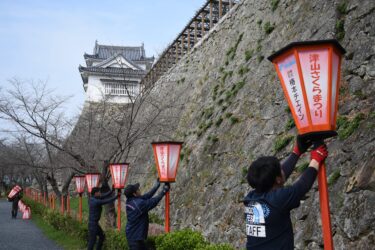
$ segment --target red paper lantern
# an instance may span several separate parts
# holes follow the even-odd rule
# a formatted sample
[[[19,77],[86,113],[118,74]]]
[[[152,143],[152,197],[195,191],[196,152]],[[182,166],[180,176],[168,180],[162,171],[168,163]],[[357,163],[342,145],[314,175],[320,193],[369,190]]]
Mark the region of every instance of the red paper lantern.
[[[299,133],[300,134],[320,134],[320,139],[329,137],[335,135],[339,88],[341,59],[346,50],[335,40],[321,40],[319,41],[296,42],[290,44],[269,57],[275,67]]]
[[[74,179],[75,179],[76,187],[78,193],[81,194],[84,192],[85,185],[85,181],[86,177],[84,176],[75,176]]]
[[[112,178],[112,181],[115,189],[121,189],[125,187],[126,180],[127,180],[129,164],[127,163],[117,163],[113,164],[110,164],[110,170]]]
[[[98,173],[89,173],[85,175],[86,179],[87,186],[89,194],[90,192],[91,194],[92,188],[97,187],[98,187],[100,178],[100,175],[102,174]]]
[[[175,182],[179,162],[181,149],[183,142],[174,142],[168,141],[166,142],[156,142],[152,143],[153,150],[156,164],[160,182]]]
[[[8,195],[8,198],[11,199],[15,197],[22,189],[20,186],[16,185],[15,188],[14,186]]]

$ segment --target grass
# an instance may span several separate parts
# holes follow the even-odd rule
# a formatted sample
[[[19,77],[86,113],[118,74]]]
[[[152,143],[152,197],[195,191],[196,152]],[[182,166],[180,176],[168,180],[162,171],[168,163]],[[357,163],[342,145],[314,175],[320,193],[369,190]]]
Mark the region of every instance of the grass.
[[[240,122],[240,119],[237,117],[233,116],[231,117],[230,118],[231,124],[233,125]]]
[[[271,34],[275,27],[275,26],[268,21],[264,24],[264,25],[263,27],[266,34]]]
[[[287,136],[278,136],[276,139],[274,146],[274,148],[273,148],[275,152],[279,152],[280,151],[287,146],[290,142],[291,141],[292,141],[294,137],[290,135],[285,135]]]
[[[251,70],[245,66],[241,66],[238,71],[238,73],[241,77],[245,74]]]
[[[351,135],[352,135],[355,130],[357,130],[360,124],[360,123],[364,118],[364,114],[360,113],[350,120],[346,117],[340,116],[337,118],[337,130],[339,137],[339,139],[343,140],[347,138]]]
[[[72,250],[82,249],[86,249],[86,242],[83,242],[75,237],[72,237],[68,235],[62,231],[59,231],[55,229],[44,221],[42,217],[38,215],[33,214],[32,219],[37,226],[41,229],[45,236],[54,241],[59,245],[65,249]]]
[[[228,65],[227,62],[229,63],[229,60],[233,60],[236,54],[237,49],[239,44],[242,40],[243,36],[244,33],[241,33],[238,38],[234,46],[229,49],[226,54],[227,58],[226,63],[224,64]]]
[[[340,176],[340,171],[341,170],[337,169],[329,175],[328,180],[327,182],[329,186],[330,186],[336,183],[338,179],[341,175]]]
[[[79,207],[79,197],[72,197],[70,200],[70,204],[71,210],[76,212],[78,215]],[[88,202],[88,201],[87,197],[82,197],[82,211],[83,217],[87,217],[89,213]]]
[[[290,118],[287,122],[285,126],[285,130],[288,131],[294,127],[295,127],[294,119]]]
[[[254,51],[252,50],[246,50],[245,53],[245,60],[246,62],[250,60],[252,58]]]
[[[279,2],[279,0],[271,0],[271,10],[274,11],[277,9]]]
[[[347,6],[348,5],[346,1],[341,2],[343,3],[338,4],[337,8],[336,9],[338,12],[339,13],[342,15],[346,15],[348,13]]]
[[[343,20],[337,20],[336,23],[336,27],[335,25],[336,31],[336,37],[340,42],[345,36],[345,29],[344,24],[345,26],[345,21]]]
[[[217,127],[219,127],[221,124],[223,120],[223,118],[221,116],[216,120],[215,125]]]

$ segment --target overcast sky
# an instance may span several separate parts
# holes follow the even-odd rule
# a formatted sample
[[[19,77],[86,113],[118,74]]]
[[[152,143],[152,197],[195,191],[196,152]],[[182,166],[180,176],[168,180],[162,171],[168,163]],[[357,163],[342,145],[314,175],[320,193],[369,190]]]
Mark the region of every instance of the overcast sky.
[[[96,39],[100,44],[138,46],[144,41],[147,56],[155,55],[161,52],[169,42],[173,40],[199,8],[204,4],[205,0],[78,0],[0,0],[0,87],[6,87],[8,78],[17,77],[21,79],[48,80],[48,85],[58,93],[65,96],[74,95],[67,107],[70,115],[77,114],[84,101],[84,92],[80,75],[78,71],[79,64],[84,65],[83,53],[92,53]]]

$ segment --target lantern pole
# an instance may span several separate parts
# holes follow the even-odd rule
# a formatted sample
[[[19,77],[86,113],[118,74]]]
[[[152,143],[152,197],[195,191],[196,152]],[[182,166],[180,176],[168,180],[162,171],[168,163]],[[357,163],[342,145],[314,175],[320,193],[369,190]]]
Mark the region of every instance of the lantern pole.
[[[82,193],[79,193],[79,221],[82,222]]]
[[[118,208],[117,223],[117,228],[119,232],[121,229],[121,189],[118,189]]]
[[[166,191],[165,198],[165,232],[168,233],[170,232],[170,191],[168,191],[167,193]]]
[[[70,216],[70,196],[68,192],[67,197],[67,210],[66,210],[68,215]]]
[[[319,168],[318,175],[318,184],[320,203],[321,216],[323,233],[324,247],[325,250],[333,250],[333,244],[332,233],[330,216],[329,199],[327,182],[326,169],[324,162]]]

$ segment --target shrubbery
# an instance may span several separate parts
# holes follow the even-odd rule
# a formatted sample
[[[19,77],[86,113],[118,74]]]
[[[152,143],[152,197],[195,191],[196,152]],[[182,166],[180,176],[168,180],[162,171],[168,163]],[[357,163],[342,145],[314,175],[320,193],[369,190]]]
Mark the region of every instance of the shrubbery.
[[[148,238],[147,243],[150,249],[165,250],[233,250],[234,248],[227,244],[211,244],[205,240],[201,233],[188,229],[175,231],[168,234],[165,234]],[[25,198],[25,203],[31,207],[32,214],[37,215],[43,218],[43,220],[57,230],[62,231],[68,235],[79,239],[84,242],[87,242],[88,234],[87,223],[81,223],[69,216],[62,215],[57,211],[50,210],[41,204]],[[119,232],[113,229],[105,230],[106,239],[104,243],[104,249],[122,249],[126,250],[128,249],[126,237],[123,231]]]

